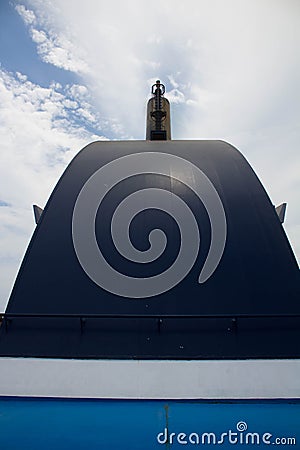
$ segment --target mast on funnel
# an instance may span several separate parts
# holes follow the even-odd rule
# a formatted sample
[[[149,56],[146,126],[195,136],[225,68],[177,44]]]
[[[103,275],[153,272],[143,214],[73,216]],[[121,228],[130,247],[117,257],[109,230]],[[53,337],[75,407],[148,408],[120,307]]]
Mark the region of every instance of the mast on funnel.
[[[165,92],[165,86],[159,82],[161,80],[157,80],[155,84],[152,87],[151,92],[153,96],[148,102],[147,109],[147,121],[146,140],[171,140],[170,112],[170,106],[169,101],[165,98],[163,96]]]

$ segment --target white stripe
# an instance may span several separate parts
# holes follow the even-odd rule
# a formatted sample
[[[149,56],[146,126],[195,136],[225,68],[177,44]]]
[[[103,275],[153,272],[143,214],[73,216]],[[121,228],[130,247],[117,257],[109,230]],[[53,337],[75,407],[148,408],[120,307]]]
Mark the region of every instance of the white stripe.
[[[113,360],[77,360],[55,359],[25,358],[0,358],[0,396],[22,396],[45,397],[121,399],[271,399],[300,398],[300,360],[239,360],[189,361],[153,360],[149,361]]]

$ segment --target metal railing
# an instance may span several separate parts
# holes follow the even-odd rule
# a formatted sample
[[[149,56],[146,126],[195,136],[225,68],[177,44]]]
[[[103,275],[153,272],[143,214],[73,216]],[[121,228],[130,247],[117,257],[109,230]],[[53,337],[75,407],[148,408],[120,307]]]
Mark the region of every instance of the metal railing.
[[[68,314],[40,313],[5,313],[0,315],[0,323],[4,322],[7,331],[8,324],[14,319],[79,319],[81,330],[83,330],[87,319],[123,319],[121,320],[130,319],[132,320],[137,319],[152,319],[156,320],[158,331],[160,331],[162,323],[166,320],[198,319],[205,319],[209,320],[216,319],[226,319],[230,320],[230,326],[227,330],[232,331],[237,330],[238,322],[241,319],[277,319],[300,318],[300,314],[287,313],[275,314]]]

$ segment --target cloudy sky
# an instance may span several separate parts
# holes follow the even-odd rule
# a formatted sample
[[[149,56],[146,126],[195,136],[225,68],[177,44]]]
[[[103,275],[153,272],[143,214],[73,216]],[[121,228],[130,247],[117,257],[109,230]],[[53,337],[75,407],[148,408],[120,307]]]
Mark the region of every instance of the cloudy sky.
[[[286,201],[288,205],[285,228],[296,255],[300,257],[300,132],[299,128],[300,110],[299,70],[300,66],[300,0],[167,0],[152,3],[145,0],[19,0],[0,0],[0,312],[4,310],[18,269],[34,228],[32,203],[44,206],[60,175],[74,155],[89,142],[97,140],[145,139],[145,106],[151,84],[159,77],[165,84],[172,111],[172,133],[174,139],[223,139],[235,145],[246,157],[258,175],[275,205]]]

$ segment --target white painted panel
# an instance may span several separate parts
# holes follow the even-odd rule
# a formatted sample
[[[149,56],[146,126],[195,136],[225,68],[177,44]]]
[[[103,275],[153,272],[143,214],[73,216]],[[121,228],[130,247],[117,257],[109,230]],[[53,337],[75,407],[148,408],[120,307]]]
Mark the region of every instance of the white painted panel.
[[[157,361],[99,360],[75,360],[31,358],[0,358],[0,396],[29,396],[48,397],[122,399],[241,399],[300,398],[300,360],[255,360],[189,361]]]

